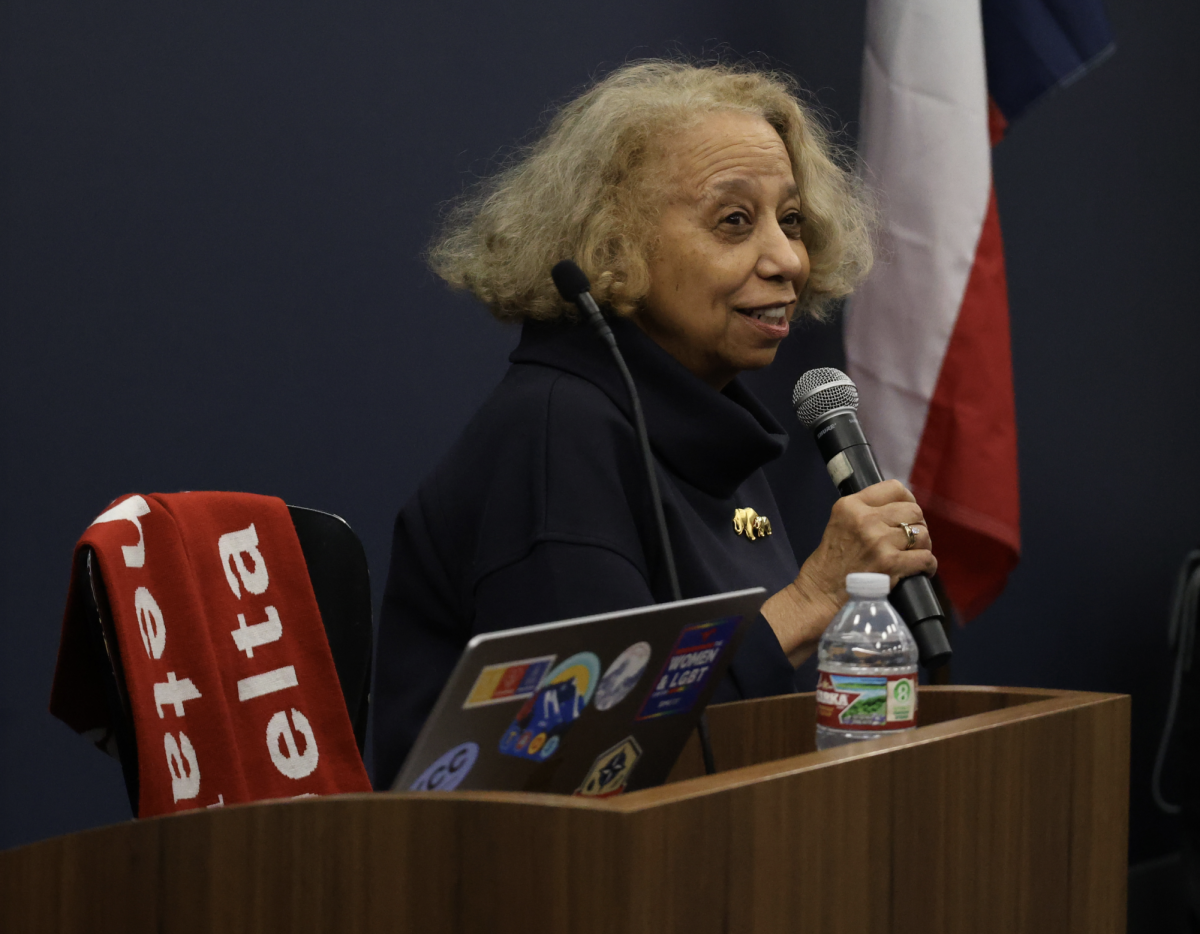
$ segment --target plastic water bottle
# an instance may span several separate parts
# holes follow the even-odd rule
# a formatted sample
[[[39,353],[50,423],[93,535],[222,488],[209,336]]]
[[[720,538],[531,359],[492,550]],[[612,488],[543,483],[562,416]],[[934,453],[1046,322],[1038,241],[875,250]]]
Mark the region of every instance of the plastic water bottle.
[[[872,739],[916,727],[918,648],[907,626],[887,600],[890,584],[888,575],[873,573],[851,573],[845,581],[849,599],[822,636],[818,652],[819,677],[816,695],[817,709],[816,748],[826,749],[852,742]]]

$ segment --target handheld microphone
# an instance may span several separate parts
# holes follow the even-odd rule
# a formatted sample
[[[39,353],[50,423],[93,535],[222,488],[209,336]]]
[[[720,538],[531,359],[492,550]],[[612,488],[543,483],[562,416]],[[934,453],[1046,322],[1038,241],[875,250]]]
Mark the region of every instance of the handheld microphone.
[[[842,496],[851,495],[883,480],[856,415],[859,400],[856,385],[847,375],[834,368],[816,368],[805,372],[795,386],[792,399],[799,421],[813,432],[830,476]],[[917,642],[921,663],[930,670],[950,661],[952,651],[943,626],[944,614],[927,575],[922,574],[902,579],[890,593],[889,599],[909,628]]]

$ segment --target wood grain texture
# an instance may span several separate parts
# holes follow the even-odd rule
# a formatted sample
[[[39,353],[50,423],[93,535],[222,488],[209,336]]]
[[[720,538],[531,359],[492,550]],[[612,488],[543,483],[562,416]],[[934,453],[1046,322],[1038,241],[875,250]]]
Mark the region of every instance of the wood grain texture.
[[[690,778],[685,757],[670,784],[608,800],[497,793],[363,795],[258,804],[124,823],[0,853],[0,931],[240,934],[244,932],[629,932],[871,934],[875,932],[1080,932],[1114,934],[1124,931],[1129,715],[1128,697],[1068,692],[923,687],[920,729],[849,749],[812,752],[814,706],[811,694],[713,707],[710,718],[719,775]]]
[[[787,697],[787,703],[780,703],[779,697],[711,707],[708,712],[715,760],[719,772],[814,752],[816,715],[815,694],[808,693]],[[927,726],[1032,702],[1066,696],[1069,692],[1038,689],[1001,689],[989,687],[926,687],[919,689],[918,726]],[[703,762],[697,737],[693,734],[668,778],[668,783],[704,775]]]

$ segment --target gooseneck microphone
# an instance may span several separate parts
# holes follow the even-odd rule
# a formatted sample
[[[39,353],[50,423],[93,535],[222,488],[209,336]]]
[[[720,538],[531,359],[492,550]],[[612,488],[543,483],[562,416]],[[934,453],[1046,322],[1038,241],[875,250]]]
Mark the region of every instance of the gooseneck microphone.
[[[586,315],[594,329],[610,349],[630,396],[636,431],[647,477],[663,556],[673,600],[682,600],[669,533],[667,527],[642,408],[634,381],[621,353],[611,329],[590,292],[590,283],[585,273],[572,260],[562,260],[553,267],[551,275],[556,287],[563,299],[574,304]],[[696,724],[706,773],[713,775],[716,771],[706,714],[702,712]]]
[[[845,374],[835,368],[816,368],[805,372],[795,386],[792,399],[798,418],[804,426],[812,430],[830,476],[842,496],[853,494],[883,480],[857,417],[858,393],[854,382]],[[936,668],[950,661],[952,651],[943,627],[944,614],[927,575],[921,574],[902,579],[890,593],[889,599],[909,628],[917,642],[921,663],[928,669]]]
[[[630,395],[636,431],[646,471],[665,564],[673,599],[677,601],[682,599],[675,564],[642,408],[635,384],[617,344],[615,337],[590,292],[590,283],[585,273],[572,260],[563,260],[556,264],[551,271],[552,278],[561,296],[583,311],[601,338],[608,345]]]

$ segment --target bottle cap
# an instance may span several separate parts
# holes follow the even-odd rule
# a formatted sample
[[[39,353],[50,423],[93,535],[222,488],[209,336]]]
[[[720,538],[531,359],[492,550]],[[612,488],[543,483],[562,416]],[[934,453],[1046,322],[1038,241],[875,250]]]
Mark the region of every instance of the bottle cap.
[[[889,576],[881,573],[858,572],[848,574],[846,578],[846,588],[851,597],[880,598],[885,598],[891,589]]]

